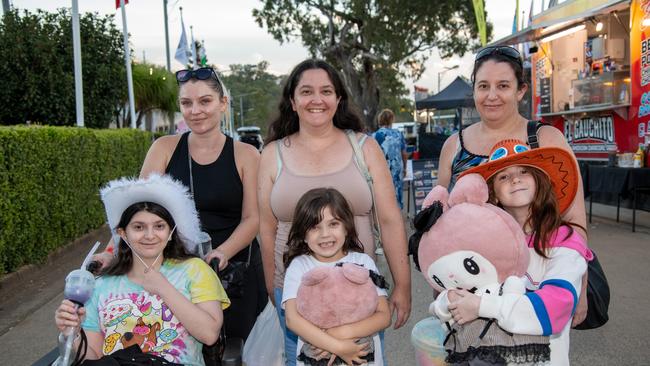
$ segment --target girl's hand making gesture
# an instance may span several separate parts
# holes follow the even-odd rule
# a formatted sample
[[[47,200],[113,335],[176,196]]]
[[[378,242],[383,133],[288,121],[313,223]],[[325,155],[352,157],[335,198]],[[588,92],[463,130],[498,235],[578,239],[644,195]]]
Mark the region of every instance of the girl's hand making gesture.
[[[173,290],[173,287],[165,277],[157,270],[152,268],[144,272],[142,283],[142,287],[151,294],[156,295],[163,297],[163,293],[171,287]]]

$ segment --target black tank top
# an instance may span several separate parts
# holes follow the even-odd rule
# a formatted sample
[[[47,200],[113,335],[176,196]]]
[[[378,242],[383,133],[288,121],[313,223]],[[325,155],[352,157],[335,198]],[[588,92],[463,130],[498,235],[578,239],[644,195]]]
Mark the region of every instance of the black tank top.
[[[219,247],[228,238],[240,223],[242,214],[243,190],[243,185],[237,170],[234,155],[234,145],[231,137],[226,136],[226,140],[221,153],[214,162],[206,165],[201,165],[192,160],[193,187],[195,204],[198,211],[202,228],[211,236],[213,248]],[[181,136],[180,140],[168,164],[165,172],[190,187],[190,173],[188,159],[188,143],[189,131]],[[230,261],[246,261],[248,257],[248,249],[246,248],[233,257]]]

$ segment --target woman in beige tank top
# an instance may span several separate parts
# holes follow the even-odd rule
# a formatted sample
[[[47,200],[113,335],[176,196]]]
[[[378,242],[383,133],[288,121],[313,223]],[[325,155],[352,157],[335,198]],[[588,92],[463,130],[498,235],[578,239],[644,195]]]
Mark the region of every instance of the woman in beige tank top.
[[[279,288],[284,271],[280,259],[285,249],[286,239],[296,202],[304,192],[316,186],[334,187],[342,192],[353,208],[361,240],[366,252],[374,257],[374,250],[369,215],[372,202],[368,186],[353,160],[354,152],[344,130],[349,129],[355,131],[367,165],[374,182],[377,210],[382,231],[382,242],[395,285],[390,300],[391,306],[397,313],[395,328],[402,326],[409,317],[411,301],[410,292],[410,271],[407,253],[406,235],[401,213],[396,202],[391,177],[381,149],[374,140],[362,134],[362,121],[353,110],[340,75],[331,65],[319,60],[306,60],[294,68],[284,87],[278,118],[271,123],[267,144],[262,154],[259,175],[260,236],[267,291],[274,300],[274,290]]]

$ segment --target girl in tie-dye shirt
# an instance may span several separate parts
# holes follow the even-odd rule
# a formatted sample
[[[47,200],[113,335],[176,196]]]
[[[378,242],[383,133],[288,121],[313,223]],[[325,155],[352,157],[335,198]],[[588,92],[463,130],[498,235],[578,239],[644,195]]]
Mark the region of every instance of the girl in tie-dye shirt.
[[[223,320],[223,311],[230,303],[217,276],[205,262],[191,255],[200,241],[198,215],[187,189],[180,183],[167,176],[152,176],[146,179],[113,181],[101,191],[110,226],[119,244],[115,259],[96,281],[94,291],[84,307],[65,299],[57,310],[55,320],[63,334],[71,327],[77,327],[83,318],[82,328],[87,338],[87,351],[85,359],[98,359],[135,345],[145,353],[157,356],[175,364],[192,365],[203,365],[202,344],[212,344],[217,341]]]

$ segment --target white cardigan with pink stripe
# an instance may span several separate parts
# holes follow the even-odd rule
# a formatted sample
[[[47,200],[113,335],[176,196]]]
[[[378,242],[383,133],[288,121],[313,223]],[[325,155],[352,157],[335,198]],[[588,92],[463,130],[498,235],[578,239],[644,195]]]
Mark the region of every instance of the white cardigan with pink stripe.
[[[548,258],[541,257],[531,248],[531,257],[526,280],[527,293],[522,295],[506,293],[501,296],[486,294],[481,297],[479,316],[496,319],[500,327],[512,333],[551,336],[551,365],[569,365],[569,335],[570,325],[581,289],[582,278],[587,268],[587,261],[593,260],[593,254],[587,247],[584,239],[575,231],[569,236],[569,227],[563,226],[550,239],[552,249],[548,253]]]

